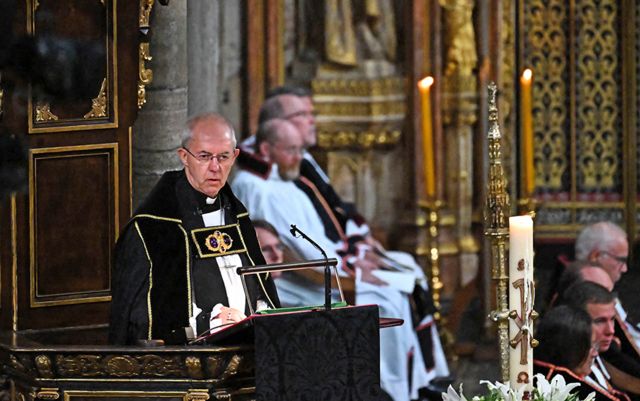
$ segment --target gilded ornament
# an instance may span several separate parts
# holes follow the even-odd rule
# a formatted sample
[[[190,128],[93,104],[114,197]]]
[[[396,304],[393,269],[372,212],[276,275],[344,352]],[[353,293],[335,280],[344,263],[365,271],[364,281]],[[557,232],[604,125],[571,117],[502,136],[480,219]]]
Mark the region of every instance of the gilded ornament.
[[[60,395],[57,388],[43,388],[36,392],[36,397],[37,399],[46,400],[56,400],[60,398]]]
[[[142,29],[149,29],[150,25],[150,16],[155,0],[140,0],[139,13],[139,27]]]
[[[207,390],[205,389],[190,389],[186,395],[185,401],[206,401],[210,398]]]
[[[491,317],[498,325],[499,350],[501,366],[501,380],[506,383],[509,379],[509,336],[507,319],[509,314],[507,297],[508,273],[506,267],[506,250],[508,239],[508,223],[507,219],[510,210],[509,197],[506,191],[507,186],[502,165],[501,141],[502,137],[499,125],[497,103],[496,104],[497,88],[493,82],[488,85],[489,127],[488,135],[489,145],[489,179],[484,215],[485,234],[490,240],[490,254],[492,278],[496,282],[496,303],[497,309],[491,313]]]
[[[208,249],[213,252],[223,254],[227,252],[232,246],[233,240],[229,234],[217,230],[208,236],[205,240],[205,244]]]
[[[119,377],[125,377],[138,376],[141,369],[140,365],[137,360],[129,356],[124,355],[122,356],[105,357],[101,364],[104,368],[104,373],[108,375]]]
[[[146,91],[145,86],[151,83],[153,79],[153,70],[146,68],[146,62],[152,60],[149,49],[149,42],[143,42],[139,44],[139,66],[138,89],[138,102],[137,102],[139,110],[146,102]]]
[[[37,103],[35,107],[36,115],[36,119],[35,117],[36,122],[42,122],[53,121],[58,120],[58,117],[51,112],[49,103]]]
[[[45,355],[37,355],[35,361],[36,367],[40,376],[44,378],[53,378],[54,376],[52,369],[52,365],[51,361],[49,357]]]
[[[74,376],[89,377],[103,376],[105,373],[101,363],[102,357],[97,355],[82,355],[70,356],[56,355],[56,365],[58,373],[62,377],[70,377]]]
[[[100,90],[97,97],[92,100],[92,110],[83,116],[85,119],[101,117],[106,117],[107,113],[106,112],[107,97],[106,96],[106,78],[104,78],[102,82]]]
[[[22,372],[26,372],[26,370],[24,366],[18,359],[15,355],[11,354],[9,359],[10,359],[11,366],[15,369]]]
[[[224,365],[223,362],[223,358],[216,356],[210,356],[206,358],[206,362],[207,370],[210,376],[216,378],[222,374]]]
[[[148,376],[166,377],[169,376],[183,376],[183,369],[180,357],[177,356],[165,358],[157,355],[150,354],[148,355],[137,356],[136,359],[141,365],[141,375]]]
[[[237,375],[240,369],[241,365],[244,360],[243,356],[238,354],[234,354],[227,365],[225,370],[221,377],[223,380]]]
[[[191,378],[196,379],[201,379],[204,377],[202,369],[202,365],[199,357],[193,356],[188,356],[185,360],[185,364],[187,368],[187,373]]]

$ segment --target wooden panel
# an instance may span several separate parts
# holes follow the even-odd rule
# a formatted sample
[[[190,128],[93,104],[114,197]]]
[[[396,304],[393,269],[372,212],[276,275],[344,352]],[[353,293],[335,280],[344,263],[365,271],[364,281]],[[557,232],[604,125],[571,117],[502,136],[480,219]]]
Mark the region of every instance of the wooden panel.
[[[21,136],[29,157],[29,190],[17,194],[10,199],[0,199],[0,327],[4,329],[25,330],[101,325],[108,323],[112,250],[119,230],[128,219],[130,210],[130,194],[131,128],[137,115],[139,66],[138,53],[142,15],[149,7],[144,1],[88,0],[29,0],[16,3],[17,10],[13,25],[16,38],[35,31],[37,43],[53,43],[53,47],[62,46],[65,50],[51,54],[70,56],[62,62],[54,56],[34,66],[33,77],[50,76],[53,82],[75,81],[63,98],[56,92],[46,94],[49,110],[58,120],[35,121],[35,90],[19,82],[11,82],[4,94],[4,124],[14,135]],[[88,71],[87,78],[80,77],[93,65],[97,70]],[[104,97],[98,96],[104,79]]]
[[[85,84],[78,86],[78,99],[69,100],[51,99],[38,93],[31,93],[29,100],[29,133],[52,132],[117,127],[118,119],[117,100],[117,51],[116,0],[93,1],[77,0],[66,0],[63,8],[55,1],[28,1],[27,25],[29,32],[38,35],[43,33],[47,39],[44,43],[50,44],[48,51],[61,57],[76,57],[92,59],[85,64],[71,63],[67,65],[63,62],[58,66],[48,66],[48,73],[54,76],[60,75],[60,87],[70,81],[90,77]],[[63,69],[68,66],[74,69],[72,75]]]
[[[117,144],[106,144],[36,149],[31,150],[30,187],[31,248],[30,259],[31,283],[29,304],[33,307],[101,301],[109,300],[111,251],[112,244],[118,231],[118,205],[115,201],[118,197],[118,159]]]

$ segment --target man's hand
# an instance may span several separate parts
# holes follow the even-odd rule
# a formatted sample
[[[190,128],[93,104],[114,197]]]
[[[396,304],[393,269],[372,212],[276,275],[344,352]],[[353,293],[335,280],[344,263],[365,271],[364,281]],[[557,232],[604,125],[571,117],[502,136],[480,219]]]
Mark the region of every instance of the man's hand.
[[[244,314],[236,309],[224,306],[222,306],[218,315],[210,317],[212,320],[216,318],[221,320],[221,324],[226,324],[235,323],[247,317]]]
[[[388,284],[376,277],[373,273],[374,270],[378,269],[378,265],[366,259],[357,258],[353,263],[356,268],[361,270],[361,280],[371,284],[381,286]]]

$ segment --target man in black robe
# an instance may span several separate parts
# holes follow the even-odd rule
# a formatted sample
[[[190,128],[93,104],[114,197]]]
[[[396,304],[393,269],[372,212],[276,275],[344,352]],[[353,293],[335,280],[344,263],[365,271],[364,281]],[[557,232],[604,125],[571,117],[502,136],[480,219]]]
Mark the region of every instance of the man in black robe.
[[[268,275],[246,276],[246,291],[234,268],[241,266],[265,264],[254,229],[245,208],[232,192],[226,181],[238,153],[234,131],[230,123],[222,116],[212,113],[194,117],[188,121],[178,153],[185,170],[166,172],[125,227],[116,246],[112,287],[113,293],[109,339],[112,344],[134,344],[139,341],[160,339],[169,344],[185,343],[195,335],[203,334],[217,327],[236,322],[255,310],[278,307],[279,302],[273,282]]]

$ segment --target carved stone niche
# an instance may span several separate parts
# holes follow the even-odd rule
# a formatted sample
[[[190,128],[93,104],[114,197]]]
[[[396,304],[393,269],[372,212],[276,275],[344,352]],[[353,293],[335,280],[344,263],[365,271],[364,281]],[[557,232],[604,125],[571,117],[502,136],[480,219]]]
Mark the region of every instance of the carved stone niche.
[[[401,137],[401,131],[406,112],[405,94],[407,89],[404,77],[390,76],[391,77],[351,79],[323,79],[317,78],[312,81],[313,100],[318,115],[316,121],[319,147],[325,150],[353,150],[388,149],[397,144]]]

